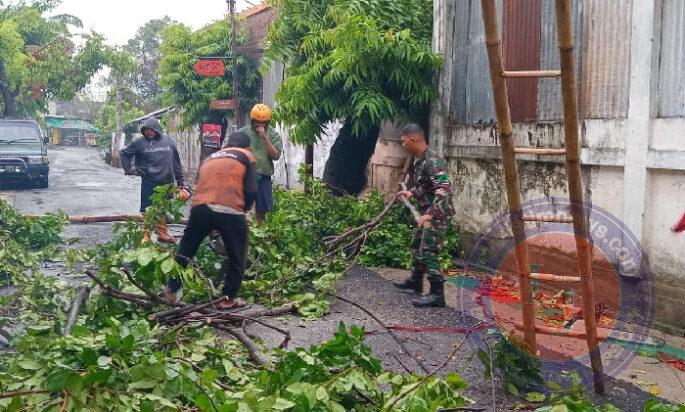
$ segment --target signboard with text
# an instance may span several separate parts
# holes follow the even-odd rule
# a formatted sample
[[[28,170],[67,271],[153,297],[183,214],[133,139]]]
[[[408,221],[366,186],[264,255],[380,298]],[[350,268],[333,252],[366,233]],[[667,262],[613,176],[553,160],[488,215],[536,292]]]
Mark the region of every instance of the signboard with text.
[[[227,100],[212,100],[210,103],[210,108],[214,110],[234,110],[236,107],[236,103],[235,99],[229,99]]]
[[[213,59],[206,60],[198,60],[193,67],[198,74],[202,76],[223,76],[225,72],[225,66],[223,60]]]

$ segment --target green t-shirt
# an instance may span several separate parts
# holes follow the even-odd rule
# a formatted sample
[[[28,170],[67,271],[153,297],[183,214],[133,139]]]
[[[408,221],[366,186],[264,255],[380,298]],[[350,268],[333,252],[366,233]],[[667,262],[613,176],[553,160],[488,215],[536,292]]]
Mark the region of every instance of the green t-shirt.
[[[274,161],[268,157],[265,143],[259,134],[248,125],[240,129],[239,132],[243,132],[250,137],[250,150],[253,154],[256,160],[256,170],[258,174],[266,175],[270,176],[274,174]],[[279,154],[275,160],[279,159],[282,153],[283,145],[280,135],[271,127],[267,127],[266,134],[272,144],[276,149]]]

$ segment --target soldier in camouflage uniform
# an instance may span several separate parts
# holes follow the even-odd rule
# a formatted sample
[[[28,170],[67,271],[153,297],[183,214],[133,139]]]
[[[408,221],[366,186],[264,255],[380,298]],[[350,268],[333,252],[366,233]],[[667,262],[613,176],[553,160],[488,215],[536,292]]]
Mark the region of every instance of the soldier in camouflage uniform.
[[[404,282],[393,284],[398,288],[413,291],[420,294],[423,290],[423,275],[426,273],[431,286],[429,294],[412,302],[415,307],[444,307],[444,279],[440,267],[439,258],[448,223],[454,212],[451,198],[452,192],[445,161],[428,147],[424,131],[417,124],[410,124],[403,129],[402,134],[403,147],[415,156],[415,161],[409,172],[409,190],[399,192],[398,196],[415,197],[421,215],[411,243],[412,263],[412,276]]]

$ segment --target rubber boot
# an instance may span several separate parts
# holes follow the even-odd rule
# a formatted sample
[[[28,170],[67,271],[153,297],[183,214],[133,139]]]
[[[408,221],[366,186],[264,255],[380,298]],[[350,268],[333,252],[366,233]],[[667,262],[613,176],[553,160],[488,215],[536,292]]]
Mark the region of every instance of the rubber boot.
[[[444,279],[438,280],[430,280],[430,293],[420,298],[413,301],[412,304],[416,307],[445,307],[446,305],[444,294]]]
[[[393,282],[393,286],[394,286],[404,291],[418,293],[416,294],[421,294],[423,291],[423,274],[421,273],[412,272],[411,277],[407,279],[403,282]]]
[[[172,243],[176,243],[175,239],[169,235],[168,230],[167,224],[165,220],[163,220],[158,224],[157,231],[157,239],[159,242]]]

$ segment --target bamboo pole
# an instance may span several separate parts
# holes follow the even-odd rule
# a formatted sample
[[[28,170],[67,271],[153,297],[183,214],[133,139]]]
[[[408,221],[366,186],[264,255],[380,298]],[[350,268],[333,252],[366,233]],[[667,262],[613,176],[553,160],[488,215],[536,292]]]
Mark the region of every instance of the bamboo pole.
[[[491,80],[493,85],[493,93],[505,179],[510,216],[515,243],[515,253],[517,270],[520,286],[525,340],[533,354],[537,353],[535,336],[534,311],[530,278],[530,269],[521,202],[519,174],[514,152],[513,130],[508,100],[506,80],[501,74],[505,72],[502,50],[502,44],[497,19],[496,0],[481,0],[482,13],[484,22]]]
[[[592,255],[587,222],[583,202],[582,183],[580,165],[580,147],[579,143],[577,97],[574,52],[574,43],[572,17],[572,8],[570,0],[556,0],[556,11],[558,42],[560,53],[561,76],[564,116],[564,122],[567,174],[576,245],[578,253],[578,268],[581,279],[581,287],[586,336],[593,373],[595,392],[604,394],[603,368],[600,351],[597,340],[597,334],[595,316],[595,296],[591,264]]]

